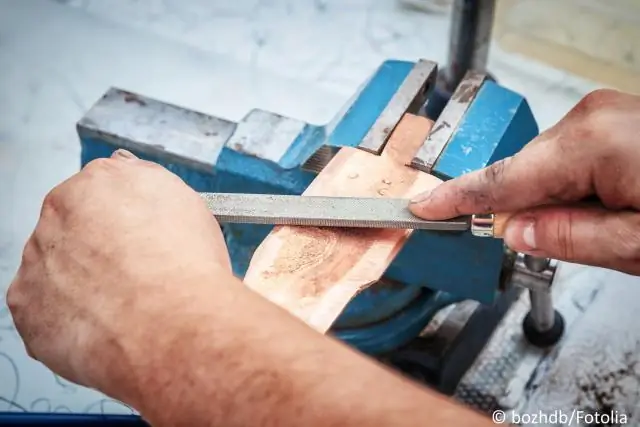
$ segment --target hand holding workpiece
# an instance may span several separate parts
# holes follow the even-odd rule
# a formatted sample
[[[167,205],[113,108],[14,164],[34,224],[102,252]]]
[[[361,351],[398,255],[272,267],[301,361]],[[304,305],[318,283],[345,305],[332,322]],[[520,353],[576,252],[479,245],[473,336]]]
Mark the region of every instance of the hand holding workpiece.
[[[516,155],[498,162],[489,167],[443,183],[431,192],[416,198],[411,207],[414,214],[427,219],[444,219],[468,214],[516,212],[507,222],[504,236],[505,242],[511,249],[528,254],[605,267],[640,275],[640,174],[640,97],[609,90],[598,90],[586,96],[556,125],[543,133]],[[582,203],[585,198],[597,198],[601,202],[597,205]]]

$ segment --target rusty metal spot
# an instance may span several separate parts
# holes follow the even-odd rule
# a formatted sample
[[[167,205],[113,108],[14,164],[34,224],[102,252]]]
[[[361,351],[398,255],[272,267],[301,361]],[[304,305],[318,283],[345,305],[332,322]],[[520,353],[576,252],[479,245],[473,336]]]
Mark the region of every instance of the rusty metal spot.
[[[479,87],[478,85],[472,84],[468,82],[464,82],[460,84],[460,85],[453,95],[453,99],[461,103],[466,103],[470,102],[473,98]]]
[[[443,120],[440,124],[439,122],[438,124],[431,132],[429,136],[431,137],[440,131],[444,129],[452,128],[451,127],[451,126],[448,122]]]
[[[232,144],[231,147],[233,150],[239,153],[253,157],[255,157],[255,154],[251,152],[244,148],[246,147],[242,144],[246,142],[246,138],[241,138],[241,140]]]
[[[407,285],[404,284],[398,281],[392,280],[387,278],[383,278],[377,282],[369,288],[372,293],[388,290],[391,291],[400,291],[406,289]]]
[[[148,104],[137,95],[133,93],[122,90],[118,90],[124,97],[124,101],[127,103],[135,103],[141,106],[145,106]]]

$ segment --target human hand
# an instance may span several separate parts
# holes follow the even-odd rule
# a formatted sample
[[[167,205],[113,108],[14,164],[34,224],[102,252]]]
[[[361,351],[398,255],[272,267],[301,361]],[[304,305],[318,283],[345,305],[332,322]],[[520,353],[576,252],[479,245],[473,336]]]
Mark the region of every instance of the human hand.
[[[414,214],[427,219],[444,219],[462,215],[485,213],[518,212],[507,222],[504,239],[507,246],[516,251],[539,256],[610,268],[633,274],[640,274],[640,145],[640,97],[609,90],[598,90],[586,96],[556,125],[537,137],[515,156],[497,162],[489,167],[443,183],[429,194],[418,198],[410,206]],[[597,206],[579,203],[586,198],[596,196],[601,203]]]
[[[169,351],[181,337],[174,336],[183,331],[176,323],[187,321],[179,313],[188,313],[196,323],[198,314],[210,309],[206,302],[219,297],[211,294],[211,281],[219,288],[232,283],[224,279],[232,277],[229,260],[221,230],[202,199],[179,178],[158,165],[138,159],[130,153],[119,150],[109,159],[96,159],[78,173],[52,190],[45,199],[37,226],[25,247],[21,266],[7,293],[7,301],[17,329],[31,355],[65,378],[130,402],[136,390],[123,390],[122,384],[135,383],[131,378],[144,375],[144,366],[151,363],[157,352]]]
[[[40,219],[25,248],[22,264],[6,298],[17,328],[32,355],[64,378],[99,390],[134,407],[152,425],[292,426],[361,425],[412,426],[418,424],[488,426],[492,420],[420,388],[335,340],[322,335],[245,286],[231,275],[229,261],[220,229],[201,198],[175,176],[160,167],[124,154],[92,162],[82,171],[53,190],[45,199]],[[354,405],[361,405],[363,410],[353,411]]]

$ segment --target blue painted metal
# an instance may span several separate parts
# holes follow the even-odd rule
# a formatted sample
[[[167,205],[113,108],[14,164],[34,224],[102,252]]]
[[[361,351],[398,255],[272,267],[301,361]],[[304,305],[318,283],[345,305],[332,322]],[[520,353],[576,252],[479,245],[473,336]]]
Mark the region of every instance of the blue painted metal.
[[[527,102],[523,97],[490,81],[486,81],[480,89],[446,148],[439,158],[433,170],[434,174],[444,179],[454,178],[466,173],[483,168],[499,160],[517,153],[527,143],[538,134],[538,128]]]
[[[343,116],[339,117],[339,121],[327,141],[327,145],[338,146],[357,146],[361,141],[392,98],[414,66],[413,62],[397,61],[387,61],[382,64],[357,97]]]
[[[34,413],[12,412],[0,412],[0,426],[37,426],[48,425],[71,426],[100,426],[104,427],[115,426],[122,427],[126,426],[135,427],[148,427],[149,425],[138,416],[132,415],[114,415],[92,414],[75,414],[53,413]]]
[[[416,299],[399,311],[392,317],[376,323],[370,324],[365,327],[349,328],[333,328],[331,334],[357,348],[364,353],[376,355],[384,354],[410,342],[422,331],[437,312],[448,305],[461,301],[462,298],[443,292],[435,292],[422,287],[422,292]]]
[[[395,282],[391,282],[384,280],[372,287],[368,290],[359,294],[354,298],[334,324],[334,328],[345,329],[349,329],[358,328],[377,323],[392,317],[400,311],[404,309],[408,304],[417,299],[424,294],[424,288],[417,286],[413,286]]]
[[[116,148],[125,147],[141,157],[161,164],[183,178],[190,186],[199,191],[242,192],[273,194],[301,194],[315,175],[300,168],[321,146],[357,146],[410,72],[414,64],[406,61],[386,61],[373,75],[354,98],[353,104],[326,126],[305,125],[288,144],[288,148],[279,159],[267,158],[245,141],[232,141],[234,133],[230,134],[215,159],[197,159],[211,164],[210,168],[196,168],[173,156],[167,156],[167,149],[144,150],[134,142],[144,142],[144,149],[162,140],[156,129],[161,127],[163,122],[171,122],[178,128],[202,128],[201,119],[190,112],[124,91],[112,90],[79,123],[79,132],[81,137],[83,165],[96,158],[109,156]],[[417,298],[421,291],[419,287],[404,286],[402,290],[374,286],[372,290],[358,295],[337,321],[338,325],[353,327],[376,322],[392,316]],[[243,277],[254,250],[273,228],[267,225],[227,224],[223,229],[231,257],[234,274]],[[151,117],[156,120],[147,131],[138,130],[136,135],[122,135],[132,128],[134,124],[104,123],[104,117],[126,119],[120,116],[125,108],[129,118],[144,114],[151,108],[156,114],[146,116],[140,123],[148,123]],[[217,119],[216,126],[207,133],[216,133],[219,127],[228,127],[229,123]],[[236,125],[236,131],[249,122],[254,111]],[[199,139],[189,135],[184,135],[185,140]],[[269,133],[270,129],[256,129],[255,131]],[[161,119],[168,110],[172,116]],[[184,146],[178,145],[177,149],[184,152]],[[99,115],[108,108],[108,114]],[[177,124],[175,116],[182,118]],[[258,133],[254,139],[262,139]]]
[[[423,286],[436,290],[441,290],[489,304],[493,302],[497,293],[497,287],[502,266],[503,245],[501,241],[494,239],[481,239],[466,233],[436,232],[414,232],[384,275],[395,280],[399,279],[408,285]]]
[[[485,303],[492,303],[496,294],[502,267],[503,247],[500,240],[475,238],[468,233],[431,232],[414,233],[388,270],[386,276],[402,283],[427,286],[432,289],[441,290]],[[499,160],[517,153],[538,134],[538,128],[526,100],[519,95],[488,80],[483,84],[435,166],[433,173],[444,179],[455,178],[471,171],[483,168]]]
[[[304,131],[294,142],[278,164],[285,169],[298,168],[323,145],[334,147],[356,147],[375,122],[413,67],[414,63],[403,61],[386,61],[366,83],[343,114],[339,114],[332,122],[325,126],[312,126]]]
[[[302,169],[302,165],[321,147],[357,146],[411,70],[413,62],[386,61],[353,99],[353,103],[326,126],[315,126],[256,109],[237,124],[214,118],[118,90],[110,90],[79,123],[83,165],[96,158],[109,156],[115,148],[126,148],[143,158],[162,164],[181,177],[196,191],[283,194],[301,194],[316,175]],[[493,302],[502,263],[502,244],[496,240],[475,238],[466,233],[415,232],[384,275],[396,284],[377,284],[355,297],[335,324],[334,334],[367,353],[380,353],[405,344],[423,329],[437,309],[457,299],[474,299],[487,303]],[[523,98],[492,83],[485,83],[436,165],[437,172],[447,178],[458,176],[467,170],[481,167],[517,151],[536,134],[537,127]],[[234,273],[243,277],[254,250],[272,229],[267,225],[226,224],[223,230],[230,251]],[[191,153],[184,141],[200,145]],[[139,115],[145,120],[134,120]]]

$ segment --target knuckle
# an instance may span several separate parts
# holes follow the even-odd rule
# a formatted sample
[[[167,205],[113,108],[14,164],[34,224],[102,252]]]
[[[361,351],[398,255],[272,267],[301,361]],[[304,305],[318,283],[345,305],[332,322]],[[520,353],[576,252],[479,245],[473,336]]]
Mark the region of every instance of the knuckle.
[[[615,233],[615,254],[617,258],[633,262],[640,261],[640,214],[632,214],[632,216],[628,218],[618,218],[613,226]]]
[[[576,120],[577,126],[573,129],[574,137],[569,139],[577,143],[588,141],[596,142],[606,135],[600,135],[599,129],[608,129],[608,124],[612,118],[612,111],[620,98],[621,93],[611,89],[598,89],[583,97],[572,111],[573,115],[579,120]]]
[[[498,184],[504,180],[505,167],[508,160],[504,159],[494,163],[485,169],[485,176],[488,183],[493,184]]]
[[[90,173],[95,173],[104,171],[112,169],[115,162],[108,158],[98,158],[91,161],[84,166],[83,170]]]
[[[46,194],[43,200],[40,218],[44,218],[51,214],[59,211],[61,207],[62,201],[61,192],[58,186],[50,191]]]
[[[636,232],[631,236],[626,236],[626,237],[619,246],[618,257],[622,259],[636,262],[636,261],[640,260],[640,233]]]
[[[472,203],[476,206],[480,207],[484,212],[491,212],[501,203],[500,196],[502,190],[501,186],[505,183],[506,177],[506,171],[513,157],[508,157],[492,164],[484,169],[480,177],[478,184],[474,189],[467,191],[467,195]]]
[[[38,259],[38,245],[36,241],[35,232],[32,236],[27,242],[24,247],[21,260],[22,266],[24,266],[32,263]]]
[[[578,104],[579,109],[587,113],[591,113],[596,112],[602,109],[603,107],[616,100],[620,94],[618,91],[610,89],[598,89],[589,93],[580,100]]]
[[[19,289],[20,285],[20,282],[18,278],[16,278],[9,287],[6,294],[6,303],[9,310],[12,314],[16,313],[20,306],[21,294],[20,296],[21,290]]]
[[[138,164],[154,170],[158,170],[167,171],[167,169],[163,166],[155,162],[144,160],[140,160],[136,163]]]
[[[555,237],[556,235],[555,246],[560,258],[567,260],[574,260],[576,255],[575,244],[573,233],[573,217],[571,212],[569,211],[559,217],[556,222]]]

